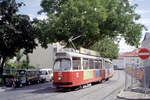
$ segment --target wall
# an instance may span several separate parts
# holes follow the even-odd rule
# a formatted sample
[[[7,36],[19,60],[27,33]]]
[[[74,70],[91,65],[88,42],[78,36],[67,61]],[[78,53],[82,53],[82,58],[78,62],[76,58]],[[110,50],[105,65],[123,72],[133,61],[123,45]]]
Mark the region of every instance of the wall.
[[[143,64],[143,63],[139,57],[137,56],[133,57],[124,57],[124,66],[131,65],[133,64],[137,66],[142,66]]]
[[[113,61],[112,59],[112,64],[115,65],[117,65],[117,67],[122,68],[124,68],[124,59],[114,59]]]

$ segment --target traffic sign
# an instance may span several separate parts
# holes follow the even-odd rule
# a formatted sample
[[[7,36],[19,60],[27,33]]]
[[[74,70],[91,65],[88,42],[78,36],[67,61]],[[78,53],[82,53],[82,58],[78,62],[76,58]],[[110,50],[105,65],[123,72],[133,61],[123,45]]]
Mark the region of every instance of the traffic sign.
[[[144,60],[145,59],[147,59],[150,55],[150,54],[149,50],[148,50],[144,48],[143,48],[139,50],[138,55],[140,58]]]

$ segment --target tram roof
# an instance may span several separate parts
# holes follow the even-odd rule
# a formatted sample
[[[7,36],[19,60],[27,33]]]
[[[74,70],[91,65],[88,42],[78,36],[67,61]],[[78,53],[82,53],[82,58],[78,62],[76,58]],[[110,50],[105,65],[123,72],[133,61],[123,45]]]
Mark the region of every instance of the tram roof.
[[[98,56],[89,55],[76,52],[71,52],[65,51],[61,51],[56,53],[65,53],[69,55],[69,56],[76,57],[89,58],[94,59],[98,59],[96,58],[102,59],[102,57]]]

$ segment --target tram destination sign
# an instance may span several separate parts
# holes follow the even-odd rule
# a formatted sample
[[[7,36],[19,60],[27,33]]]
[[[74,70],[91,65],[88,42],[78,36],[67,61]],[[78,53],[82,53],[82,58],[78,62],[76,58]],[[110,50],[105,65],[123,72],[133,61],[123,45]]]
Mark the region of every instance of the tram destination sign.
[[[148,50],[144,48],[140,49],[139,50],[138,55],[141,59],[146,60],[144,59],[148,59],[148,58],[150,55],[150,54],[149,50]]]
[[[80,48],[80,52],[81,54],[85,54],[95,56],[100,56],[100,54],[96,51],[91,50],[83,48]]]

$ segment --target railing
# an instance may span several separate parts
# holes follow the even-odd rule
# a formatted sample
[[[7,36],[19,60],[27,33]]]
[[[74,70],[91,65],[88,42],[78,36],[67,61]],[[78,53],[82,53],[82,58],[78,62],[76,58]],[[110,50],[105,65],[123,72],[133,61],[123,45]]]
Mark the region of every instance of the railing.
[[[140,93],[145,93],[145,95],[150,93],[150,66],[140,66],[140,67],[133,64],[128,64],[125,69],[125,90],[132,91]]]

